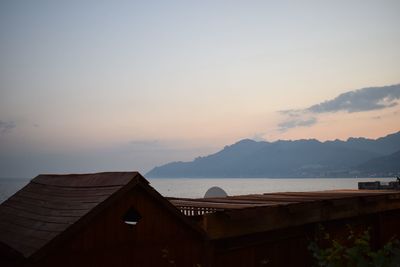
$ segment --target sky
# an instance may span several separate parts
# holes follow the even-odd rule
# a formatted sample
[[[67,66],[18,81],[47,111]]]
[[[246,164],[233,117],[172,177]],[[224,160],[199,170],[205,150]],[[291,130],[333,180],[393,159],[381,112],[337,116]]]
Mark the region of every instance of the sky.
[[[0,177],[33,177],[40,173],[58,173],[138,170],[144,174],[152,168],[173,161],[185,161],[215,152],[228,145],[245,138],[265,140],[317,138],[321,141],[354,137],[377,138],[400,130],[400,26],[400,1],[379,0],[298,1],[140,1],[39,1],[0,0]]]

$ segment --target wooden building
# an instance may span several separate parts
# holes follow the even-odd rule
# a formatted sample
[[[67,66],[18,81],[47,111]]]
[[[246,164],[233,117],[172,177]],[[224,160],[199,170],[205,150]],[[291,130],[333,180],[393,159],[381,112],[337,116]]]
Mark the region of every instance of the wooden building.
[[[200,199],[176,198],[165,198],[155,191],[138,172],[114,172],[106,173],[71,175],[40,175],[18,192],[0,205],[0,266],[186,266],[311,266],[311,257],[307,247],[320,223],[329,231],[345,238],[347,224],[358,230],[371,228],[373,246],[379,246],[395,235],[400,236],[400,191],[378,191],[357,190],[247,195]]]
[[[188,216],[198,220],[202,228],[206,233],[208,243],[207,247],[210,266],[302,266],[306,267],[313,266],[311,254],[308,250],[308,246],[318,232],[321,226],[337,240],[346,240],[349,233],[349,226],[356,232],[371,230],[371,244],[373,248],[379,248],[393,237],[400,238],[400,191],[366,190],[332,190],[334,191],[273,193],[236,196],[229,196],[225,198],[188,199],[176,198],[168,198],[172,203]]]
[[[110,266],[190,266],[201,261],[201,232],[196,225],[151,187],[148,182],[139,173],[133,172],[119,173],[115,172],[80,175],[40,175],[11,197],[0,205],[0,266],[83,266],[87,267]]]

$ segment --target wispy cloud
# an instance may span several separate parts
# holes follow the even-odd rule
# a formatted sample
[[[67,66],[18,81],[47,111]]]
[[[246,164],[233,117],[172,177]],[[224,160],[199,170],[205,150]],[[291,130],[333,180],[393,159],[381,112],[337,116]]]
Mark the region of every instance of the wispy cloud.
[[[14,128],[16,127],[16,126],[15,122],[11,121],[4,121],[0,120],[0,135],[3,135],[9,132]]]
[[[355,112],[359,112],[382,109],[392,107],[398,105],[398,101],[400,98],[400,84],[396,85],[381,87],[375,87],[365,88],[357,90],[344,93],[331,100],[326,101],[312,106],[305,110],[315,113],[321,113],[332,112],[345,111],[350,113]]]
[[[292,128],[301,127],[310,127],[318,122],[317,115],[325,113],[346,112],[348,113],[363,112],[388,108],[395,106],[397,106],[400,99],[400,84],[381,87],[372,87],[360,89],[343,93],[332,99],[316,104],[304,109],[296,109],[281,111],[279,112],[286,116],[286,120],[278,124],[278,129],[281,131],[285,131]]]
[[[317,119],[315,117],[303,118],[298,117],[296,118],[290,119],[278,124],[279,130],[280,131],[282,132],[292,128],[299,127],[309,127],[317,123]]]

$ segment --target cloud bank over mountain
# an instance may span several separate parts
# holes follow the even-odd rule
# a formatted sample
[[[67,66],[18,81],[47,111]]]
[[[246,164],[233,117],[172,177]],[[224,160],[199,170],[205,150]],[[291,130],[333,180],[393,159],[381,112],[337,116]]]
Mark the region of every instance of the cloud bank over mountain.
[[[319,104],[313,105],[305,110],[313,113],[317,113],[336,112],[343,111],[351,113],[354,112],[359,112],[368,111],[387,108],[392,107],[398,105],[398,101],[400,98],[400,84],[396,85],[381,87],[370,87],[344,93],[331,100],[328,100]]]
[[[332,99],[316,104],[304,109],[294,109],[282,111],[280,113],[286,116],[286,120],[278,124],[279,131],[285,131],[292,128],[301,127],[308,127],[314,125],[318,122],[317,116],[321,114],[328,113],[344,112],[349,113],[364,112],[389,108],[399,105],[400,93],[400,84],[395,85],[379,87],[372,87],[364,88],[343,93]]]

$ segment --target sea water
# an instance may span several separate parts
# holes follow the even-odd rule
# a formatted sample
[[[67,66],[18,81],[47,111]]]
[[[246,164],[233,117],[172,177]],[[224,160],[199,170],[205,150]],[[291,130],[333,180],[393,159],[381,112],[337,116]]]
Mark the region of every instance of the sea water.
[[[314,191],[344,189],[358,189],[358,182],[376,181],[387,182],[394,180],[393,178],[195,178],[158,178],[156,179],[148,179],[151,186],[164,196],[175,197],[198,198],[203,197],[205,193],[210,187],[217,186],[223,189],[229,195],[237,195],[262,193],[283,192],[295,192]],[[0,203],[1,203],[28,183],[30,179],[18,178],[0,178]]]

